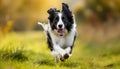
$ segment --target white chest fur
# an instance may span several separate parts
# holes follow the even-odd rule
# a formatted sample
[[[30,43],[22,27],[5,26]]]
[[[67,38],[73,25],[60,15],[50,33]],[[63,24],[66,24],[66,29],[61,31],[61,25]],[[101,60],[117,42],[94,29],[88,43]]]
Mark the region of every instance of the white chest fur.
[[[58,45],[62,48],[63,48],[67,47],[72,46],[74,39],[74,37],[76,33],[75,31],[71,31],[68,35],[63,37],[64,36],[56,36],[54,33],[50,32],[51,37],[54,45]]]

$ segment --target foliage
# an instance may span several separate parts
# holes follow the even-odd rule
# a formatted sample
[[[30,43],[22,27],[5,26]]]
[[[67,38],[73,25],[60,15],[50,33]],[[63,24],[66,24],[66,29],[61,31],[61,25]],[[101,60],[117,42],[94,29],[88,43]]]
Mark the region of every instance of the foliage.
[[[106,25],[108,20],[109,21],[108,25],[109,25],[111,21],[113,24],[119,23],[118,20],[119,22],[120,12],[119,14],[120,10],[120,6],[118,5],[120,5],[120,1],[118,0],[110,0],[112,1],[106,0],[85,0],[85,6],[86,7],[82,8],[78,6],[79,8],[75,10],[76,18],[79,18],[77,20],[82,23],[81,21],[85,21],[83,23],[87,22],[88,23],[95,24],[99,23],[104,24],[105,23]]]
[[[19,49],[15,49],[11,48],[13,49],[2,48],[0,51],[0,60],[12,60],[23,61],[28,60],[28,57],[24,54],[27,52],[22,49],[18,48]]]

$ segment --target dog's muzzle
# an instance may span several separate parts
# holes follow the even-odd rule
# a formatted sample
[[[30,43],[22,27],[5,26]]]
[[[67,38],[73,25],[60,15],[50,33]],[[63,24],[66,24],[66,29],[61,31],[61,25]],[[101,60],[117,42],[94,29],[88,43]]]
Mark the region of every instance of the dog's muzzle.
[[[63,30],[65,29],[58,29],[57,31],[60,36],[63,36],[65,31]]]

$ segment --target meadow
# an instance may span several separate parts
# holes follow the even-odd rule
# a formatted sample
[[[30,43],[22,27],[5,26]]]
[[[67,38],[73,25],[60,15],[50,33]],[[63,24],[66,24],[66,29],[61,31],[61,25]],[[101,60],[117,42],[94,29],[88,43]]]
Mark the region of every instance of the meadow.
[[[94,40],[88,41],[90,42],[80,40],[80,37],[78,36],[73,49],[72,56],[67,60],[63,62],[56,63],[54,58],[51,54],[49,49],[48,48],[46,43],[46,39],[44,33],[45,32],[37,31],[33,31],[31,32],[12,32],[8,34],[4,35],[0,37],[0,69],[119,69],[120,67],[120,37],[115,38],[105,42],[101,42],[103,43]]]

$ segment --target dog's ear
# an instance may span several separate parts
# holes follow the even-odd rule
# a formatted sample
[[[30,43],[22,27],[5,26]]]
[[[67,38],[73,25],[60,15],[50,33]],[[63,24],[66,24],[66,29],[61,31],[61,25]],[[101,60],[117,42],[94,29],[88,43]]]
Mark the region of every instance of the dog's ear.
[[[69,8],[69,7],[66,3],[62,3],[62,12],[66,13],[67,15],[71,15],[72,13]]]
[[[62,9],[69,9],[69,7],[66,3],[62,3]]]
[[[57,8],[51,8],[47,11],[49,14],[50,15],[54,15],[57,10],[55,9]]]
[[[62,3],[62,10],[63,14],[65,14],[70,22],[74,21],[73,20],[72,12],[70,11],[69,7],[66,3]]]
[[[58,12],[60,11],[55,8],[51,8],[47,11],[49,15],[48,20],[49,18],[50,22],[52,22],[56,14],[56,12]]]

